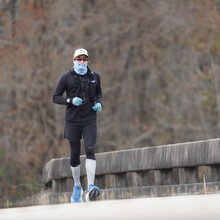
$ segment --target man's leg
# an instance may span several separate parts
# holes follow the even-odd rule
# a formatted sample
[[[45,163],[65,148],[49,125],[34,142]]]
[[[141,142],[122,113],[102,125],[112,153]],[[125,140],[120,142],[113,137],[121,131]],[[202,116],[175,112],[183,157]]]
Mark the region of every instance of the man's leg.
[[[80,165],[80,141],[69,141],[70,143],[71,154],[70,155],[70,164],[73,177],[74,181],[74,185],[73,192],[71,199],[71,202],[82,202],[82,196],[83,192],[80,181]]]
[[[83,127],[82,133],[83,132],[84,143],[86,155],[86,166],[87,178],[88,186],[86,198],[86,201],[96,200],[96,197],[98,197],[100,193],[100,191],[98,187],[96,186],[94,186],[95,175],[96,167],[95,148],[97,132],[97,127],[95,119],[94,121],[86,123]]]
[[[80,165],[81,167],[80,162],[80,141],[69,141],[70,143],[70,152],[71,150],[70,159],[70,164],[73,177],[74,181],[74,186],[78,185],[82,185],[80,183]]]
[[[95,174],[96,168],[96,160],[92,159],[86,159],[86,162],[85,167],[86,165],[87,178],[88,186],[90,185],[94,185]]]

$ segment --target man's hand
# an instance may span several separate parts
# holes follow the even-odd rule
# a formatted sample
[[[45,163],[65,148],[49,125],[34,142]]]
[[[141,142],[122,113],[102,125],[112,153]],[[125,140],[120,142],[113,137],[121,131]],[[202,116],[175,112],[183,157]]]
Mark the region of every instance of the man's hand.
[[[97,103],[92,107],[94,111],[101,112],[102,108],[102,105],[99,103]]]
[[[83,100],[82,99],[78,97],[74,97],[72,100],[72,104],[76,106],[80,106],[82,104]]]

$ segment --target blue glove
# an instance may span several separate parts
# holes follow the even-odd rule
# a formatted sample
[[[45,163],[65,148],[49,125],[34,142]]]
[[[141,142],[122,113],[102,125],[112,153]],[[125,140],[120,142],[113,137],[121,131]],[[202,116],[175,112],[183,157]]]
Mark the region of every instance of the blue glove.
[[[92,107],[94,111],[101,112],[102,108],[102,105],[99,103],[97,103]]]
[[[83,100],[82,99],[78,97],[74,97],[72,100],[72,104],[76,106],[80,106],[82,104]]]

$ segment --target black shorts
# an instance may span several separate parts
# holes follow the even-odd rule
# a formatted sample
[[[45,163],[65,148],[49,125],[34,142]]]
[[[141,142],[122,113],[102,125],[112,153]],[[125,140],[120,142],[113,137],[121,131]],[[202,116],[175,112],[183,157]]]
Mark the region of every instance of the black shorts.
[[[95,142],[96,141],[97,133],[97,126],[96,119],[92,119],[84,122],[79,122],[65,121],[64,135],[64,139],[65,138],[71,141],[78,141],[83,138],[85,140],[92,139],[93,141],[91,142]]]

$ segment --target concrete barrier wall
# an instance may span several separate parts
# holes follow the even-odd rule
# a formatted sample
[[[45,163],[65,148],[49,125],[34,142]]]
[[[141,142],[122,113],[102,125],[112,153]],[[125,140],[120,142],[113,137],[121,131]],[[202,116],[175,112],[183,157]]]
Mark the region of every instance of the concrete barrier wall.
[[[102,153],[96,155],[97,163],[97,168],[95,184],[99,186],[101,190],[100,200],[117,199],[122,199],[142,197],[167,196],[175,195],[198,194],[207,194],[220,192],[220,139],[207,140],[185,143],[161,146],[135,149]],[[69,202],[73,185],[73,181],[69,163],[69,158],[58,158],[48,162],[43,169],[42,178],[44,189],[40,195],[34,197],[27,198],[23,201],[19,201],[18,206],[29,204],[49,204]],[[87,180],[85,166],[85,156],[81,156],[81,180],[82,186],[86,191]]]
[[[96,175],[103,175],[136,171],[138,171],[168,169],[186,167],[203,166],[213,164],[220,164],[220,139],[213,139],[209,140],[193,142],[177,144],[161,146],[141,148],[135,149],[102,153],[96,155],[97,162],[97,166]],[[42,180],[45,185],[49,183],[53,180],[67,178],[72,178],[71,172],[69,164],[69,158],[58,158],[50,161],[46,164],[43,170]],[[86,172],[84,164],[85,164],[85,156],[81,156],[81,176],[85,176]]]
[[[97,160],[96,183],[103,189],[114,188],[144,186],[163,185],[186,184],[208,182],[216,182],[220,181],[220,139],[209,140],[186,143],[154,147],[150,147],[135,149],[102,153],[96,155]],[[72,176],[69,164],[69,158],[58,158],[50,161],[46,164],[43,170],[42,181],[45,186],[51,186],[54,192],[65,192],[70,190],[72,186]],[[81,181],[84,186],[86,183],[85,156],[81,156]]]

